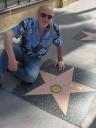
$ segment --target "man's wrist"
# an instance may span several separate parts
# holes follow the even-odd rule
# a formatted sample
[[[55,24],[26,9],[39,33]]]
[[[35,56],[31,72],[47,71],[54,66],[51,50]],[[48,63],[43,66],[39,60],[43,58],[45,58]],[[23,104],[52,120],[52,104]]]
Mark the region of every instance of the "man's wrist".
[[[59,58],[58,61],[63,61],[63,58]]]

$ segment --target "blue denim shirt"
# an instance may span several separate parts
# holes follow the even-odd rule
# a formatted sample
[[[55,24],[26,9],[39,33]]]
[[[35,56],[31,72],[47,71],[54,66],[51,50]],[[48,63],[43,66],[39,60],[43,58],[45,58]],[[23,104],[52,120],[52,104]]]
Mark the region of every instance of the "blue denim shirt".
[[[36,17],[31,17],[33,18],[28,18],[20,22],[18,25],[11,29],[15,34],[16,38],[22,37],[21,40],[21,45],[24,52],[26,52],[27,55],[30,55],[34,57],[39,57],[43,56],[47,53],[48,49],[51,45],[52,43],[58,47],[62,47],[61,37],[60,35],[59,26],[55,23],[54,22],[52,26],[47,26],[41,38],[38,30],[38,18]]]

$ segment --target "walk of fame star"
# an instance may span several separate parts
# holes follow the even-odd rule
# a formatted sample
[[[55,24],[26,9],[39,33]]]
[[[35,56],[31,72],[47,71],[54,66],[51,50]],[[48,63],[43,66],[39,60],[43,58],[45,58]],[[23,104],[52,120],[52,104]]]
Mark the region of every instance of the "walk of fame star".
[[[84,41],[89,40],[96,40],[96,33],[89,32],[83,31],[82,31],[85,35],[86,33],[86,36],[82,38],[80,39],[82,40],[86,40]]]
[[[72,81],[72,79],[74,68],[70,68],[70,69],[61,74],[57,76],[49,73],[47,72],[41,71],[40,73],[42,77],[45,82],[44,84],[40,86],[25,94],[25,96],[32,95],[39,95],[48,94],[52,94],[56,101],[59,106],[65,115],[67,115],[68,106],[69,98],[71,93],[81,92],[85,92],[94,91],[96,90],[91,88],[80,84]]]

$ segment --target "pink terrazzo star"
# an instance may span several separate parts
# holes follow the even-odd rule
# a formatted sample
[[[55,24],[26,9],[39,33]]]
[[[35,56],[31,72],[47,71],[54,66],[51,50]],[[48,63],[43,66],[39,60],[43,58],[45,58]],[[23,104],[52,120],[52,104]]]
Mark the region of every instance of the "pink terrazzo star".
[[[45,82],[44,84],[34,89],[26,94],[24,95],[39,95],[48,94],[52,94],[59,106],[65,115],[67,114],[68,105],[70,94],[71,93],[82,92],[95,91],[95,90],[91,88],[80,84],[72,81],[72,79],[74,68],[72,68],[63,73],[57,76],[49,73],[47,72],[41,71],[41,75],[43,79]]]
[[[84,41],[89,40],[89,41],[92,40],[90,41],[94,40],[92,41],[96,40],[96,33],[89,32],[83,31],[82,32],[87,35],[80,40],[86,40]]]

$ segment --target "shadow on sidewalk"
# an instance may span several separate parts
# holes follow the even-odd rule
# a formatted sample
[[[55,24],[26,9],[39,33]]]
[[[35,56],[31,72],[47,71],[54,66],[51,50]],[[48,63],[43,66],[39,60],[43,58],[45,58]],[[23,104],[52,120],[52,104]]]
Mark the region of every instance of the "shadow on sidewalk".
[[[96,128],[96,118],[95,118],[89,127],[90,128]]]

